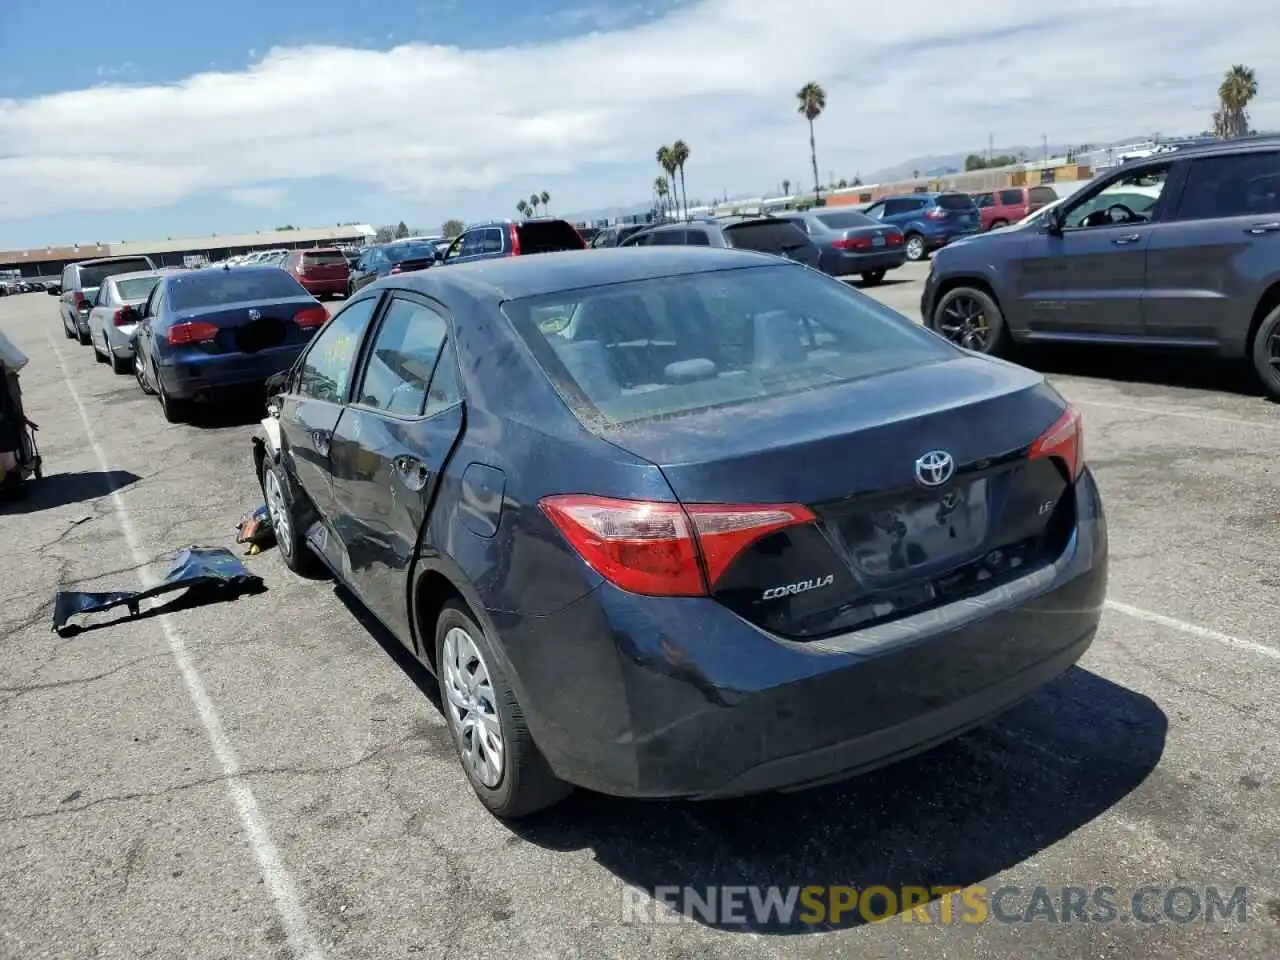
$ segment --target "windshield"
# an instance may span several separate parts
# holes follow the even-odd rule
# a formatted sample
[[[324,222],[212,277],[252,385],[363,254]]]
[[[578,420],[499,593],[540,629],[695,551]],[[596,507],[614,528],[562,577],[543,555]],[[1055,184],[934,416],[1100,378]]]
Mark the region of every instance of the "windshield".
[[[816,218],[824,225],[830,229],[837,230],[851,229],[870,226],[882,226],[879,222],[861,213],[850,211],[846,212],[817,214]]]
[[[173,278],[168,289],[169,302],[173,310],[186,310],[256,301],[309,296],[299,283],[287,273],[278,269],[231,271],[227,270],[196,273]]]
[[[510,302],[503,307],[567,403],[585,423],[624,423],[733,405],[766,402],[771,398],[845,382],[954,356],[953,348],[886,307],[832,279],[800,267],[779,265],[660,278]]]
[[[145,300],[159,281],[158,276],[125,279],[116,281],[116,286],[121,300]]]

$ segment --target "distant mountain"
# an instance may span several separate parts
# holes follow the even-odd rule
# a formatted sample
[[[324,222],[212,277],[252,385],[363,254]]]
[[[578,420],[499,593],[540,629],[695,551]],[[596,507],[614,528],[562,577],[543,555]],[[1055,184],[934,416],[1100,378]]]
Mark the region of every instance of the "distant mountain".
[[[891,167],[883,168],[863,177],[864,182],[871,184],[911,178],[916,170],[923,176],[937,176],[964,170],[966,158],[973,153],[986,157],[987,147],[957,153],[922,156],[909,159]],[[1024,153],[1028,161],[1043,159],[1045,148],[1042,143],[1033,146],[1023,145],[994,148],[993,156],[1017,156]],[[1048,148],[1049,157],[1061,156],[1078,145],[1049,143]]]

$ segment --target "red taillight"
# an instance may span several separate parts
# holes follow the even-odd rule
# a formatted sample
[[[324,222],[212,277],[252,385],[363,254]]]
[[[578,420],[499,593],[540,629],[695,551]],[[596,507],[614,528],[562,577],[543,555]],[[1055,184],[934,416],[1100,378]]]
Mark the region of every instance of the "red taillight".
[[[947,216],[947,212],[941,209],[936,208],[926,213],[926,218],[933,220],[944,220]]]
[[[888,246],[897,246],[902,245],[904,239],[902,234],[896,233],[886,235],[886,241]]]
[[[514,223],[509,225],[509,229],[511,249],[511,255],[516,256],[520,255],[520,240],[517,226]]]
[[[330,316],[323,306],[317,305],[304,308],[296,313],[293,318],[294,323],[305,329],[313,329],[324,325]]]
[[[852,237],[841,238],[833,241],[833,247],[837,249],[846,250],[868,250],[873,248],[873,239],[869,236],[856,236]]]
[[[82,309],[85,305],[87,301],[85,295],[79,291],[75,291],[73,294],[73,301],[74,305],[77,310]]]
[[[394,275],[399,274],[402,272],[400,264],[396,264],[391,267],[389,274]]]
[[[1082,420],[1078,410],[1069,405],[1063,415],[1031,445],[1028,458],[1032,460],[1051,457],[1060,461],[1066,469],[1069,480],[1076,481],[1084,465],[1083,433]]]
[[[638,594],[669,596],[696,596],[708,594],[741,551],[768,534],[816,519],[809,509],[801,505],[732,505],[629,501],[587,495],[562,495],[543,499],[539,505],[587,564],[619,588]]]
[[[132,308],[127,306],[122,306],[114,311],[112,320],[115,326],[121,327],[136,321],[136,317]]]
[[[216,338],[219,329],[215,324],[201,321],[177,323],[168,330],[167,337],[170,344],[176,345],[211,342]]]

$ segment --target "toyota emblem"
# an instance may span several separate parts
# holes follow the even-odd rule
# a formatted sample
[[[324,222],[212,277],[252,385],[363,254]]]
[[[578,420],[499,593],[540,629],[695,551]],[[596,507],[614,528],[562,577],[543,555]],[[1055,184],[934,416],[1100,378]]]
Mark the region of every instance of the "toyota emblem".
[[[262,314],[259,310],[252,308],[248,309],[248,317],[250,321],[255,321],[261,318]]]
[[[939,487],[951,479],[955,471],[955,460],[947,451],[933,450],[918,458],[915,463],[916,478],[921,485],[927,487]]]

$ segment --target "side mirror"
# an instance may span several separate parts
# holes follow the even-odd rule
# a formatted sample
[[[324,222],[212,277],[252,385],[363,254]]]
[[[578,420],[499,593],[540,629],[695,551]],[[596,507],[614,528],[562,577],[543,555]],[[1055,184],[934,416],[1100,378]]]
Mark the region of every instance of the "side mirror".
[[[447,249],[440,248],[436,248],[434,254],[434,258],[438,263],[444,260]]]
[[[1044,216],[1044,232],[1051,235],[1058,236],[1062,235],[1064,223],[1063,213],[1061,207],[1056,207],[1047,211]]]

